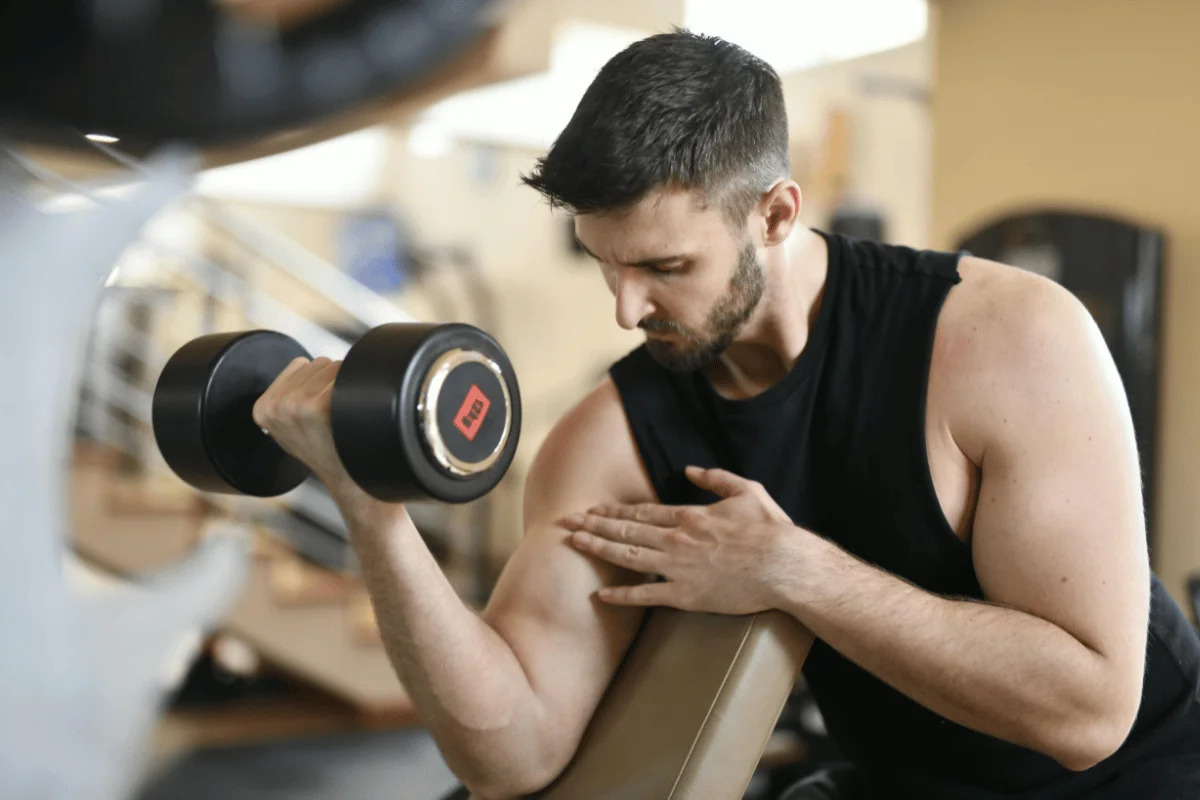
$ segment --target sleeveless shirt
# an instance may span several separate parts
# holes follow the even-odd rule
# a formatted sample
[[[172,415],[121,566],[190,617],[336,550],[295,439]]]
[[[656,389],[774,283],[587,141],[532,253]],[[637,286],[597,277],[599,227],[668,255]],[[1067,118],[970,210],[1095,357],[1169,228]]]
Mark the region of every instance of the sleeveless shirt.
[[[685,466],[719,467],[761,483],[797,525],[817,533],[865,561],[942,597],[983,599],[969,548],[949,527],[934,489],[926,453],[925,402],[935,327],[944,299],[959,279],[956,255],[867,242],[823,233],[828,245],[828,270],[823,297],[806,346],[785,378],[750,399],[730,400],[716,393],[704,371],[673,372],[657,364],[641,346],[610,367],[639,453],[661,503],[703,504],[716,499],[685,479]],[[817,639],[803,669],[830,735],[859,770],[869,798],[1053,798],[1200,798],[1200,639],[1157,578],[1152,582],[1143,696],[1136,723],[1121,750],[1089,770],[1074,773],[1044,755],[958,725],[919,705]]]

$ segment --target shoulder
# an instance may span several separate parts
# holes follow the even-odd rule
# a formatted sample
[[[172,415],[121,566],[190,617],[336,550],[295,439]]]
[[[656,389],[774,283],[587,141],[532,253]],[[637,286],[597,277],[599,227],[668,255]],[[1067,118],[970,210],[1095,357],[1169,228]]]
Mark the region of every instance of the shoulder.
[[[964,256],[959,262],[960,283],[948,294],[939,323],[938,337],[957,352],[986,362],[1000,369],[1017,367],[1031,359],[1056,358],[1077,348],[1103,347],[1103,342],[1090,314],[1077,297],[1059,284],[1026,270],[971,256]]]
[[[1073,294],[1053,281],[1021,269],[966,255],[959,262],[960,283],[948,293],[938,323],[931,362],[930,386],[931,404],[936,396],[946,410],[952,426],[962,432],[960,444],[969,457],[972,449],[980,452],[995,416],[1006,420],[1006,411],[1033,411],[1040,402],[1058,406],[1076,390],[1120,384],[1105,343],[1089,312]]]
[[[532,465],[527,485],[526,504],[535,508],[542,505],[557,506],[564,495],[596,497],[595,502],[607,501],[628,503],[645,502],[654,500],[654,492],[639,457],[619,393],[613,379],[607,378],[585,396],[558,421],[544,440]]]

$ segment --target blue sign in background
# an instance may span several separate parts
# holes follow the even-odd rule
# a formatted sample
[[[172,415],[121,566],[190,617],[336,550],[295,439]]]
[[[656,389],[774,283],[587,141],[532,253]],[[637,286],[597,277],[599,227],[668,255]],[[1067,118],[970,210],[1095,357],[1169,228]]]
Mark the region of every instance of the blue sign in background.
[[[410,278],[407,235],[401,222],[390,209],[357,213],[347,217],[340,227],[338,252],[342,268],[350,275],[374,291],[384,293],[400,291],[408,282]]]

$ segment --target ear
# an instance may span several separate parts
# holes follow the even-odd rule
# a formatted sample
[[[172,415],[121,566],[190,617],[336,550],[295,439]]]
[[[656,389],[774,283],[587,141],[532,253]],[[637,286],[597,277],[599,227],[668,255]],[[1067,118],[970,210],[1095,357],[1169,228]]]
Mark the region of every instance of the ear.
[[[780,244],[788,238],[793,230],[799,223],[799,217],[802,206],[802,197],[799,185],[794,180],[780,179],[764,195],[760,203],[760,209],[765,223],[764,246],[768,247]]]

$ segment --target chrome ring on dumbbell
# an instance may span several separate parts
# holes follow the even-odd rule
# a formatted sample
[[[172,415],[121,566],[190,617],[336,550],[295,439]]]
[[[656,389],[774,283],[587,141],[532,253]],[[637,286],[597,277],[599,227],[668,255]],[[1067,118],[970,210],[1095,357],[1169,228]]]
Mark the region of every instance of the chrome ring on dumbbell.
[[[468,477],[489,470],[502,454],[511,429],[512,417],[511,395],[500,366],[484,354],[471,350],[456,348],[440,356],[430,368],[419,395],[417,407],[423,432],[431,454],[447,472],[462,477]],[[498,435],[488,436],[477,446],[482,428],[492,411],[492,401],[487,392],[474,381],[460,401],[455,395],[447,398],[453,387],[448,386],[448,380],[460,369],[476,363],[491,373],[502,398],[503,423]],[[438,412],[445,400],[458,404],[453,417],[453,425],[458,435],[443,434]],[[476,453],[463,453],[473,445]]]

